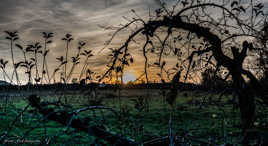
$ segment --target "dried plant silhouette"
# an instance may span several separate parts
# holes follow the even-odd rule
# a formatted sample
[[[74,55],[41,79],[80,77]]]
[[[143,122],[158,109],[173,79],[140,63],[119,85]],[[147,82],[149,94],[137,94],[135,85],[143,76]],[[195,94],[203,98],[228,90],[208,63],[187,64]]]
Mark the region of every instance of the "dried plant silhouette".
[[[6,71],[6,66],[8,63],[9,62],[2,59],[0,59],[0,67],[2,71],[3,78],[7,83],[8,79],[10,83],[11,81],[11,80]]]
[[[44,79],[45,75],[47,75],[47,82],[50,83],[50,78],[49,73],[47,60],[47,56],[49,52],[49,49],[47,49],[47,45],[52,43],[52,42],[51,38],[53,37],[53,33],[49,32],[42,32],[44,40],[44,47],[42,53],[43,57],[42,70],[41,84],[42,84]]]
[[[93,56],[92,51],[93,50],[83,50],[83,52],[79,55],[83,56],[87,57],[86,58],[84,62],[84,64],[81,70],[79,77],[79,80],[80,82],[83,76],[87,70],[88,66],[88,62],[89,58]]]
[[[23,55],[24,61],[22,61],[20,67],[24,68],[26,69],[25,74],[28,74],[28,84],[32,84],[32,68],[36,65],[33,62],[33,61],[28,60],[27,55],[28,54],[33,51],[32,50],[32,48],[29,44],[26,48],[23,48],[20,44],[16,44],[17,48],[18,48],[22,51]]]
[[[42,47],[39,42],[37,42],[35,43],[27,46],[32,49],[29,49],[31,50],[29,51],[34,53],[34,57],[29,59],[34,62],[35,66],[35,76],[34,80],[36,84],[37,83],[38,84],[41,80],[38,67],[38,54],[42,54],[41,47],[42,49]]]
[[[70,50],[71,42],[76,42],[69,32],[60,40],[64,42],[64,53],[55,58],[57,67],[52,69],[49,53],[51,53],[49,45],[54,41],[54,32],[41,32],[43,43],[37,42],[24,46],[21,42],[16,42],[19,38],[17,31],[5,31],[6,38],[10,43],[11,63],[5,59],[0,59],[0,66],[5,85],[1,86],[0,101],[4,101],[0,108],[0,119],[6,127],[0,126],[0,143],[5,144],[13,139],[24,140],[28,138],[41,138],[40,145],[58,144],[64,141],[63,145],[85,144],[90,145],[114,145],[118,146],[135,145],[153,146],[158,145],[246,145],[267,145],[267,115],[268,95],[267,91],[268,69],[268,51],[267,47],[268,33],[268,23],[263,4],[252,0],[246,4],[241,1],[233,0],[216,2],[204,0],[174,0],[173,3],[161,1],[156,1],[161,7],[153,11],[149,10],[149,16],[139,16],[135,9],[131,9],[132,18],[123,17],[127,22],[117,27],[101,27],[107,30],[117,28],[100,51],[107,50],[107,69],[102,73],[94,70],[90,60],[93,56],[93,48],[87,48],[87,41],[78,41],[77,48]],[[142,63],[142,72],[134,82],[123,83],[123,78],[127,73],[127,68]],[[123,42],[116,47],[113,42],[122,32],[127,38],[120,38]],[[26,85],[22,85],[22,79],[19,75],[18,70],[23,70],[27,77]],[[23,60],[15,59],[14,46],[23,54]],[[17,96],[24,98],[16,105],[10,101],[17,100]],[[17,105],[25,105],[20,110]],[[12,65],[13,73],[8,67]],[[200,118],[204,121],[196,123]],[[138,55],[143,58],[133,58]],[[74,56],[69,55],[74,51]],[[15,75],[16,81],[12,81]]]
[[[70,71],[67,77],[67,84],[71,78],[72,75],[75,68],[80,62],[79,63],[80,58],[80,54],[81,50],[86,44],[85,42],[80,41],[78,44],[78,49],[77,47],[78,50],[76,56],[72,57],[72,66]]]
[[[13,75],[15,74],[15,79],[16,77],[17,84],[20,84],[19,78],[17,70],[18,65],[17,67],[15,61],[14,57],[14,53],[13,46],[14,42],[18,40],[19,39],[18,32],[16,31],[13,32],[9,31],[5,31],[5,32],[7,35],[6,39],[10,41],[10,45],[11,55],[12,62],[14,71],[14,74],[12,74],[11,81],[12,83],[13,79]]]
[[[66,64],[65,62],[64,69],[64,81],[66,81],[67,77],[67,69],[68,59],[69,45],[70,43],[73,39],[71,34],[66,34],[64,38],[61,39],[66,42],[66,48],[65,53],[66,53],[65,58]]]
[[[56,83],[56,81],[55,76],[58,71],[60,71],[60,68],[64,66],[63,65],[67,63],[67,61],[64,61],[64,57],[63,56],[59,56],[61,57],[56,58],[58,62],[59,60],[60,64],[54,71],[52,75],[53,80],[54,78],[54,83]],[[59,81],[62,82],[60,81],[64,80],[63,74],[64,70],[63,68],[62,71],[63,72],[61,72]]]

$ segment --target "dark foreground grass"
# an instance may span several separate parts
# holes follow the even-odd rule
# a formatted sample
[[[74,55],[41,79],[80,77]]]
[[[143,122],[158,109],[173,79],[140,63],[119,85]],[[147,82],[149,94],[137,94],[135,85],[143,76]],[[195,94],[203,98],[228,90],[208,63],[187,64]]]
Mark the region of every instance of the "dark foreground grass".
[[[221,101],[218,100],[218,96],[212,94],[184,92],[179,94],[176,101],[176,105],[173,110],[172,120],[173,124],[173,133],[180,138],[181,142],[187,145],[207,145],[209,142],[215,145],[232,144],[238,144],[242,137],[240,129],[239,110],[231,104],[227,104],[229,97],[223,97]],[[93,125],[97,125],[101,127],[105,127],[107,131],[117,134],[126,136],[141,144],[144,142],[157,138],[164,137],[169,135],[169,124],[170,114],[172,110],[170,106],[166,104],[162,97],[148,96],[150,97],[143,96],[138,105],[137,97],[123,97],[119,99],[118,97],[110,98],[108,97],[102,98],[102,105],[115,109],[117,113],[120,117],[119,118],[114,114],[108,110],[91,110],[80,113],[76,118],[80,118],[89,122]],[[28,104],[25,98],[16,98],[17,100],[5,102],[7,101],[3,98],[1,102],[0,111],[0,136],[5,134],[8,131],[4,141],[4,145],[16,145],[16,143],[22,145],[38,145],[42,144],[57,145],[106,145],[106,142],[95,138],[89,133],[81,132],[67,126],[68,122],[64,126],[53,121],[47,120],[30,106],[21,116],[20,113]],[[66,110],[78,109],[90,105],[95,100],[90,97],[79,95],[62,96],[51,97],[53,96],[41,96],[42,101],[56,101],[60,98],[62,102],[70,105],[73,107],[66,107]],[[254,123],[257,129],[265,130],[268,112],[267,108],[257,106],[257,122]],[[11,123],[18,117],[15,123]],[[212,99],[204,98],[206,96]],[[96,100],[100,101],[98,96]]]

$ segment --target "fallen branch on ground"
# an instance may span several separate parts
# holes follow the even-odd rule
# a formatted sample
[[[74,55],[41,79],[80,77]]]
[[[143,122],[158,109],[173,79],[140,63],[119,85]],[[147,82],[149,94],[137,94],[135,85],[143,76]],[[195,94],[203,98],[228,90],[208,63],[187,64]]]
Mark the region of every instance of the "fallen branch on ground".
[[[66,125],[70,124],[70,127],[84,132],[89,133],[89,131],[97,138],[104,140],[111,144],[118,146],[127,146],[125,145],[131,146],[135,146],[137,145],[134,140],[126,138],[126,137],[113,134],[112,133],[107,131],[102,127],[100,127],[95,125],[93,126],[89,124],[89,121],[86,122],[78,118],[72,119],[74,113],[69,113],[66,111],[57,111],[53,108],[49,108],[47,103],[43,104],[44,103],[39,101],[41,100],[35,95],[31,95],[28,99],[30,105],[40,112],[43,116],[47,116],[47,120],[52,120],[62,124],[62,125]],[[71,119],[72,121],[73,122],[69,123],[68,123]]]

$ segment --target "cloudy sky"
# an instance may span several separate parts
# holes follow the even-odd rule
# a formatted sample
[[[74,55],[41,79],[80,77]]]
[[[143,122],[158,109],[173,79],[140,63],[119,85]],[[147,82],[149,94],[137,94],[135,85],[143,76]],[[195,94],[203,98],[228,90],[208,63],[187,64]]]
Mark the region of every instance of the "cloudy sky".
[[[16,30],[19,32],[20,40],[18,41],[22,46],[36,42],[43,42],[41,32],[45,31],[54,33],[53,43],[48,47],[51,51],[49,55],[48,55],[51,68],[55,68],[57,65],[55,58],[64,54],[64,42],[60,39],[67,33],[71,33],[74,38],[70,48],[71,50],[69,57],[76,52],[77,41],[83,41],[87,42],[86,49],[92,49],[95,54],[102,48],[104,43],[109,39],[109,34],[113,31],[109,30],[104,30],[101,26],[107,27],[108,26],[117,26],[126,21],[123,17],[132,17],[131,9],[135,9],[140,16],[148,15],[148,10],[158,8],[159,0],[1,0],[0,5],[0,58],[7,60],[11,63],[10,54],[9,42],[5,40],[6,34],[2,31],[9,30],[11,31]],[[104,66],[107,62],[105,51],[101,54],[99,54],[89,60],[92,70],[105,70]],[[16,62],[22,60],[22,54],[17,47],[15,48]],[[11,73],[11,65],[8,65],[8,72]],[[23,76],[23,70],[20,70],[20,76]],[[0,79],[4,79],[1,74]],[[77,72],[80,71],[78,66]],[[133,68],[132,70],[129,72],[133,72]]]
[[[89,66],[92,70],[100,73],[104,71],[107,63],[107,51],[98,54],[99,50],[103,48],[104,44],[110,37],[112,30],[104,30],[103,27],[118,26],[127,22],[123,17],[131,18],[134,16],[130,9],[134,9],[139,16],[144,17],[148,16],[149,9],[154,10],[159,7],[159,0],[1,0],[0,5],[0,58],[7,60],[11,63],[11,58],[9,42],[5,39],[6,35],[3,31],[7,30],[12,31],[16,30],[19,32],[20,40],[16,42],[24,46],[32,43],[39,42],[43,45],[44,39],[43,41],[41,32],[45,31],[54,33],[53,43],[49,45],[50,52],[48,56],[49,65],[51,72],[58,64],[55,58],[64,55],[65,43],[60,39],[67,33],[71,33],[74,39],[70,47],[70,56],[74,56],[77,50],[76,50],[78,41],[85,41],[87,44],[85,48],[93,50],[96,55],[89,60],[90,64]],[[143,57],[137,53],[134,54],[135,64],[127,70],[129,78],[134,78],[142,74],[143,63]],[[23,57],[21,51],[17,48],[15,48],[15,62],[22,61]],[[120,44],[126,36],[120,34],[115,40],[114,44]],[[24,70],[20,69],[19,72],[21,79],[25,81],[26,77],[24,73]],[[10,63],[7,69],[10,76],[12,72],[12,67]],[[265,3],[265,10],[268,6],[268,0],[258,0]],[[81,69],[82,64],[73,72],[79,73]],[[4,79],[1,72],[0,74],[0,80]],[[174,0],[164,0],[169,2]],[[244,0],[245,3],[250,0]],[[43,60],[40,58],[39,63]]]

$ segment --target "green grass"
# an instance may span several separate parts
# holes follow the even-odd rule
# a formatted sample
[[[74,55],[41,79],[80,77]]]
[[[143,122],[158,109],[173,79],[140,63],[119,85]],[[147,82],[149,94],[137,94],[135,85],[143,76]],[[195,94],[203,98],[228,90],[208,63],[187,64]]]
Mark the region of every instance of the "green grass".
[[[186,98],[184,93],[180,93],[177,98],[173,116],[173,132],[178,136],[185,136],[189,143],[194,144],[200,144],[200,141],[208,142],[212,137],[215,144],[223,144],[224,142],[233,143],[238,143],[240,136],[240,129],[236,126],[240,124],[239,113],[239,109],[233,110],[232,105],[224,104],[221,111],[217,106],[205,104],[201,106],[189,103],[192,99],[201,101],[202,93],[186,92],[188,94]],[[169,105],[163,102],[162,97],[148,97],[148,108],[141,111],[137,110],[133,101],[134,98],[121,98],[121,109],[118,98],[105,98],[102,105],[114,108],[117,112],[123,115],[119,121],[110,111],[104,110],[101,112],[100,110],[81,112],[78,117],[81,118],[90,117],[91,119],[90,123],[93,125],[104,125],[108,131],[118,134],[121,134],[133,139],[137,142],[140,143],[159,137],[168,136],[169,120],[171,109]],[[51,145],[88,145],[98,143],[105,145],[105,142],[101,141],[87,134],[71,128],[67,129],[65,126],[52,121],[46,120],[30,106],[21,118],[20,116],[14,125],[9,125],[24,108],[29,103],[22,98],[14,102],[9,101],[7,106],[5,100],[1,101],[0,112],[0,137],[6,129],[10,126],[12,127],[8,134],[6,140],[17,140],[24,137],[24,140],[34,140],[45,141]],[[75,96],[65,96],[67,99],[67,103],[72,105],[74,109],[82,107],[88,102],[88,98],[80,95]],[[267,120],[267,108],[259,110],[259,106],[256,114],[263,118],[258,118],[258,120]],[[42,101],[56,101],[59,97],[45,96],[41,97]],[[213,100],[217,100],[219,95],[211,95]],[[226,102],[229,98],[228,96],[223,98],[222,103]],[[30,143],[33,145],[37,145],[40,143]],[[61,101],[65,101],[63,97]],[[15,143],[7,143],[11,145]],[[262,125],[257,125],[261,128]]]

